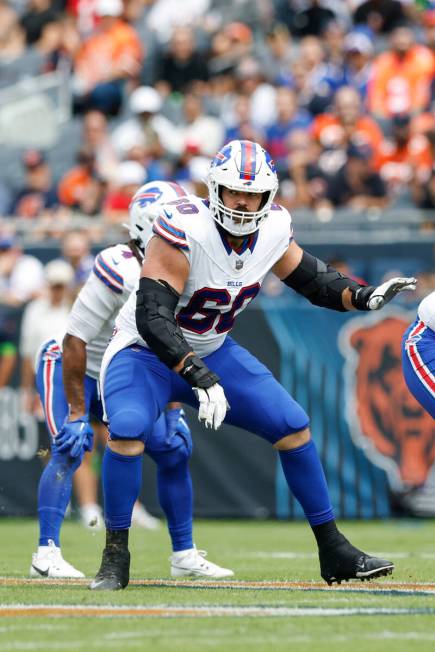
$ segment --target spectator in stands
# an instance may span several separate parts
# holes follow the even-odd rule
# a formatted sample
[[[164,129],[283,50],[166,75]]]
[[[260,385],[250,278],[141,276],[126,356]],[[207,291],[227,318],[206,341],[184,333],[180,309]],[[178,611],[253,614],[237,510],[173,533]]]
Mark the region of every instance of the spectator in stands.
[[[27,411],[34,412],[37,394],[34,385],[35,373],[34,369],[36,355],[40,346],[53,335],[62,333],[65,329],[68,316],[72,303],[71,285],[74,277],[74,271],[68,263],[58,258],[48,263],[44,270],[46,286],[44,294],[40,297],[30,302],[25,309],[21,326],[20,343],[20,355],[22,360],[21,371],[21,387],[23,394],[23,405]]]
[[[353,18],[355,24],[366,24],[374,33],[389,33],[393,30],[407,18],[402,4],[399,0],[367,0],[359,4],[355,11]]]
[[[5,87],[16,83],[24,77],[30,77],[39,74],[43,65],[43,57],[36,48],[26,48],[26,36],[23,28],[20,23],[18,14],[5,2],[0,2],[0,87]]]
[[[435,128],[434,128],[426,133],[426,137],[429,143],[432,166],[425,183],[421,183],[415,182],[412,187],[412,192],[414,200],[418,207],[424,209],[435,209]],[[430,227],[433,228],[433,219]]]
[[[168,119],[161,115],[162,101],[160,94],[152,87],[143,86],[134,90],[130,97],[129,104],[133,117],[122,124],[113,132],[111,142],[119,160],[130,158],[133,154],[134,158],[155,159],[161,157],[167,153],[173,156],[179,155],[182,150],[182,140],[178,130]]]
[[[289,151],[287,159],[287,170],[281,172],[283,180],[280,186],[282,203],[289,209],[298,208],[313,208],[325,197],[327,185],[326,176],[318,164],[318,147],[314,142],[307,130],[303,129],[298,129],[291,132],[287,139],[287,147]]]
[[[23,253],[17,239],[14,235],[8,233],[4,233],[0,235],[0,302],[12,306],[19,306],[38,295],[41,291],[44,283],[43,266],[37,258]]]
[[[59,203],[56,188],[52,180],[52,174],[51,169],[43,153],[37,150],[27,150],[23,156],[23,164],[25,168],[25,177],[24,186],[16,191],[13,197],[9,213],[21,218],[34,218],[46,215],[53,214],[58,207]]]
[[[20,315],[17,311],[23,304],[41,291],[43,283],[43,266],[36,258],[23,254],[14,235],[4,231],[0,236],[0,388],[8,385],[14,371],[17,358],[17,342],[18,338],[17,327]]]
[[[277,115],[275,121],[266,129],[266,148],[278,166],[278,172],[285,164],[285,160],[288,153],[288,136],[295,130],[304,129],[308,129],[312,121],[310,114],[304,109],[298,109],[296,93],[291,89],[286,87],[282,87],[277,90],[276,97],[276,111]]]
[[[95,168],[99,177],[106,181],[113,176],[120,161],[119,157],[112,142],[105,114],[97,110],[90,110],[83,116],[82,131],[82,145],[94,154],[95,160]]]
[[[83,42],[76,55],[75,62],[73,83],[74,93],[74,110],[79,112],[94,108],[99,110],[108,115],[117,115],[121,107],[124,82],[138,77],[143,56],[143,49],[138,35],[134,28],[126,23],[122,18],[123,6],[121,0],[96,0],[95,10],[100,19],[97,27],[92,35]]]
[[[202,98],[198,93],[191,92],[184,94],[183,109],[183,123],[180,127],[180,134],[184,149],[189,146],[196,146],[197,152],[202,155],[211,157],[221,147],[224,137],[224,132],[222,122],[218,119],[208,115],[204,112]]]
[[[106,196],[103,208],[103,213],[105,218],[108,222],[121,224],[128,221],[128,210],[132,197],[141,185],[145,183],[147,175],[144,167],[136,161],[123,161],[119,166],[110,188]]]
[[[343,87],[336,93],[334,101],[334,112],[322,114],[316,117],[312,126],[312,135],[323,151],[320,158],[320,165],[328,174],[335,173],[340,166],[344,162],[346,149],[350,144],[365,145],[375,154],[378,149],[383,136],[380,129],[372,118],[362,113],[361,100],[357,90],[350,87]]]
[[[250,140],[254,142],[258,142],[264,144],[265,140],[264,130],[254,127],[251,121],[251,108],[250,99],[247,95],[239,94],[234,97],[231,121],[231,126],[226,129],[224,138],[224,142],[238,139],[243,140]]]
[[[326,53],[321,40],[313,36],[309,36],[302,39],[299,45],[298,57],[291,67],[288,83],[297,93],[300,107],[304,107],[312,116],[327,111],[337,84],[335,79],[336,73],[335,69],[328,65],[325,59]]]
[[[253,35],[251,30],[245,23],[234,22],[226,25],[213,36],[208,61],[208,71],[210,76],[232,73],[239,61],[251,53],[253,42]]]
[[[160,70],[156,74],[157,87],[162,94],[166,95],[172,92],[183,92],[194,83],[203,82],[208,81],[208,69],[205,57],[200,55],[198,51],[193,30],[189,27],[185,26],[175,28],[172,36],[169,51],[162,57]]]
[[[354,31],[347,34],[344,42],[345,62],[343,79],[344,85],[355,88],[358,92],[364,104],[366,103],[369,82],[372,72],[372,65],[371,63],[374,51],[373,44],[369,36],[365,32],[359,31]]]
[[[105,184],[98,174],[95,165],[95,156],[94,152],[82,146],[77,155],[77,166],[73,168],[65,174],[59,183],[58,188],[59,199],[62,204],[80,212],[86,215],[94,215],[99,213],[102,205],[103,195],[105,191]]]
[[[320,36],[329,22],[337,18],[335,14],[330,8],[321,5],[320,0],[309,0],[308,7],[303,9],[296,14],[293,21],[293,30],[296,35],[300,37],[311,35],[316,36]]]
[[[430,101],[431,87],[435,73],[435,54],[424,45],[416,44],[412,29],[404,24],[395,28],[391,33],[389,50],[380,54],[374,61],[372,79],[369,85],[368,102],[369,111],[380,119],[385,119],[397,113],[414,112],[421,111],[428,107]]]
[[[359,147],[351,144],[347,150],[347,160],[339,170],[327,180],[326,198],[317,203],[317,208],[334,207],[345,207],[352,210],[361,211],[373,208],[383,209],[388,203],[387,189],[379,174],[373,170],[371,163],[372,153],[367,146]]]
[[[266,81],[264,74],[259,62],[250,56],[240,61],[235,71],[236,84],[239,92],[250,98],[250,114],[252,123],[257,129],[262,129],[272,122],[275,117],[275,100],[276,90],[271,84]]]
[[[49,0],[30,0],[27,5],[27,9],[21,18],[21,23],[25,31],[27,45],[34,45],[41,37],[44,28],[48,23],[55,22],[59,17],[62,3]]]
[[[281,83],[286,79],[288,71],[295,56],[293,42],[289,31],[285,25],[277,22],[265,36],[265,49],[261,56],[261,64],[267,79],[272,83]]]
[[[375,167],[380,174],[388,189],[390,195],[399,198],[404,198],[409,192],[411,186],[423,186],[429,181],[433,163],[429,141],[424,134],[412,135],[411,130],[411,116],[407,114],[398,114],[392,118],[392,130],[391,137],[382,141],[375,159]]]
[[[64,237],[62,243],[62,253],[63,259],[67,261],[72,267],[74,271],[73,289],[78,292],[80,288],[85,282],[93,267],[94,261],[94,257],[90,251],[90,240],[88,234],[84,231],[73,230],[67,233]]]

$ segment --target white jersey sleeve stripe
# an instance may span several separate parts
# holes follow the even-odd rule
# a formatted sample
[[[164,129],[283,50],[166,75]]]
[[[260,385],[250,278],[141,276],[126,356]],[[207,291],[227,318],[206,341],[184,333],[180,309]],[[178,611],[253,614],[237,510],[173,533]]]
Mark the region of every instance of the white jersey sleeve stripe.
[[[122,277],[117,274],[114,274],[113,271],[102,258],[101,256],[98,256],[95,262],[93,270],[95,274],[105,285],[118,294],[122,294],[123,290],[124,284]]]
[[[161,218],[158,218],[153,225],[153,232],[161,237],[167,241],[174,246],[184,250],[189,251],[189,246],[185,237],[184,232],[171,226]]]

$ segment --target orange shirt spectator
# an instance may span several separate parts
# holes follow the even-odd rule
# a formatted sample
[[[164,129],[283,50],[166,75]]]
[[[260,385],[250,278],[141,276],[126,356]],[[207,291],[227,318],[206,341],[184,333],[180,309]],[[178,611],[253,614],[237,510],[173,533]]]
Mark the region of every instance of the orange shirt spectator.
[[[320,155],[319,164],[326,173],[334,173],[344,163],[348,146],[353,145],[359,147],[369,148],[373,154],[376,152],[383,137],[380,129],[374,120],[362,112],[361,97],[357,89],[348,86],[340,88],[335,94],[333,112],[322,114],[316,117],[312,125],[312,135],[314,139],[320,146],[322,151]]]
[[[414,180],[420,184],[425,184],[429,179],[433,163],[430,145],[428,140],[423,134],[411,135],[411,122],[409,114],[394,117],[392,128],[392,138],[383,140],[375,159],[375,168],[380,174],[382,178],[392,192],[398,192]]]
[[[316,117],[312,125],[312,136],[324,149],[331,148],[346,148],[346,144],[349,134],[346,128],[341,122],[339,118],[333,114],[325,113]],[[350,135],[352,141],[359,145],[369,145],[374,153],[378,148],[382,140],[382,132],[374,120],[368,116],[360,116],[356,121],[353,127]]]
[[[60,202],[64,205],[77,209],[86,214],[91,215],[95,214],[100,210],[102,198],[104,190],[104,184],[97,174],[95,168],[95,155],[84,147],[78,153],[77,159],[78,165],[67,172],[60,181],[58,187],[58,194]]]
[[[121,0],[97,0],[96,11],[101,18],[96,32],[87,39],[78,50],[75,60],[75,82],[76,92],[83,93],[89,92],[98,84],[116,79],[124,79],[138,74],[143,57],[143,50],[139,36],[133,27],[120,18],[123,8]]]
[[[430,88],[435,72],[435,55],[429,48],[414,43],[412,31],[406,27],[400,27],[395,29],[391,37],[391,49],[379,55],[373,63],[372,77],[368,89],[368,106],[371,113],[384,118],[398,113],[422,111],[426,108],[430,99]]]

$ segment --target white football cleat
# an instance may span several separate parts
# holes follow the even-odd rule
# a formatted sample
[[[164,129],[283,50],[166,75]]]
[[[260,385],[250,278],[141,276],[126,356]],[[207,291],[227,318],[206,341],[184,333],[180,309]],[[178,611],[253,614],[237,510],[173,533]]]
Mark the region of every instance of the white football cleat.
[[[160,528],[161,524],[159,520],[151,515],[138,500],[133,507],[132,518],[132,525],[146,529],[152,530],[156,530]]]
[[[32,555],[32,561],[30,569],[30,577],[49,578],[83,578],[86,576],[63,559],[60,548],[56,546],[52,540],[48,540],[48,546],[39,546],[37,552]]]
[[[80,507],[80,516],[82,524],[86,527],[93,530],[98,531],[104,529],[104,520],[102,511],[101,507],[97,504],[93,503],[89,503]]]
[[[197,577],[219,579],[234,576],[234,572],[229,569],[223,568],[205,558],[207,554],[205,550],[199,550],[194,548],[187,550],[173,553],[169,559],[171,563],[171,577]]]

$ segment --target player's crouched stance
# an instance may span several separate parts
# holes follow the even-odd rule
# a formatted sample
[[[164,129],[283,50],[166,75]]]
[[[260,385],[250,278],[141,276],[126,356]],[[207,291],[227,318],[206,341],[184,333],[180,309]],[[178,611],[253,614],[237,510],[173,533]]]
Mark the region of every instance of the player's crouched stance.
[[[199,408],[199,419],[208,427],[218,428],[224,420],[268,440],[278,452],[289,487],[302,506],[317,540],[322,577],[329,583],[358,578],[363,580],[392,573],[393,563],[370,556],[355,547],[337,530],[324,474],[310,431],[306,413],[258,360],[228,336],[236,316],[257,294],[267,272],[271,270],[286,284],[317,305],[340,311],[379,309],[401,290],[414,288],[415,279],[393,279],[377,288],[361,286],[303,250],[294,242],[289,212],[272,203],[278,186],[274,165],[268,154],[257,144],[247,141],[233,141],[219,151],[212,163],[208,177],[209,202],[193,196],[170,203],[163,207],[153,226],[154,236],[148,243],[137,296],[132,294],[117,319],[117,333],[106,351],[100,378],[110,430],[109,448],[122,458],[115,475],[107,466],[103,475],[107,532],[107,540],[100,569],[90,588],[125,588],[129,580],[128,528],[129,514],[121,510],[117,498],[121,486],[130,496],[130,511],[136,497],[135,488],[137,481],[131,459],[141,453],[166,402],[176,400]]]

